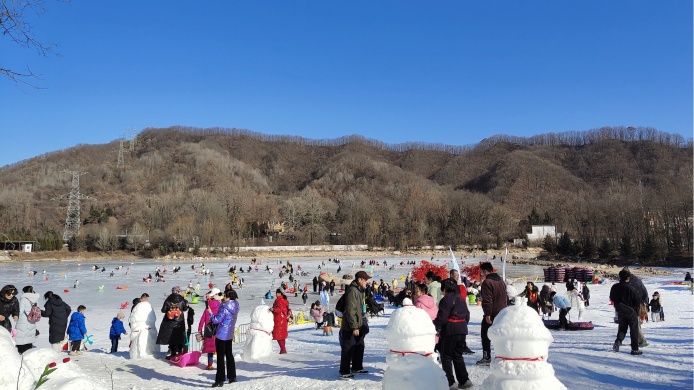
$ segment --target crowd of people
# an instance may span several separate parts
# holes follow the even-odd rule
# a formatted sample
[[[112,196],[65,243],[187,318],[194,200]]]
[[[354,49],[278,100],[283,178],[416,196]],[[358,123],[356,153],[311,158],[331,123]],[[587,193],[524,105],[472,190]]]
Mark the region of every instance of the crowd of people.
[[[319,300],[311,304],[310,314],[318,328],[335,325],[335,314],[341,315],[339,378],[348,379],[368,372],[364,367],[365,336],[369,333],[368,314],[379,315],[375,296],[386,297],[396,306],[412,305],[425,311],[436,328],[435,350],[439,353],[441,366],[450,386],[463,389],[472,387],[463,356],[474,354],[467,344],[468,325],[470,320],[469,303],[480,304],[483,312],[481,331],[482,356],[475,364],[489,367],[492,357],[488,332],[498,314],[518,298],[542,317],[551,317],[554,311],[559,311],[560,330],[569,326],[567,316],[572,309],[576,309],[580,321],[590,302],[590,291],[587,285],[574,280],[566,281],[566,293],[558,293],[556,283],[544,284],[541,290],[530,280],[520,294],[496,273],[489,262],[480,263],[480,281],[470,281],[453,268],[445,280],[432,272],[426,273],[424,282],[415,282],[408,273],[404,288],[396,291],[397,279],[389,284],[382,279],[369,281],[373,277],[363,270],[357,271],[332,314]],[[32,348],[38,335],[36,323],[40,317],[48,318],[49,328],[48,340],[55,351],[68,350],[70,355],[81,355],[87,336],[86,306],[80,304],[75,311],[58,295],[51,291],[45,292],[43,310],[38,307],[40,295],[30,285],[23,288],[20,296],[15,285],[5,285],[0,292],[0,324],[15,335],[16,348],[20,354]],[[121,309],[112,320],[109,335],[112,353],[117,353],[121,336],[130,336],[130,357],[134,359],[155,355],[161,345],[167,345],[166,359],[175,360],[187,352],[195,321],[195,312],[180,287],[175,286],[163,302],[161,324],[156,328],[156,314],[146,293],[133,300],[127,330],[124,323],[125,315]],[[228,283],[222,291],[214,285],[204,296],[205,308],[199,319],[195,337],[202,345],[202,353],[207,354],[207,370],[214,370],[214,355],[218,356],[214,387],[221,387],[225,381],[236,382],[236,372],[232,343],[240,307],[233,283]],[[665,321],[663,302],[657,290],[650,299],[642,281],[625,268],[619,274],[619,282],[612,287],[610,293],[619,326],[613,349],[618,352],[629,330],[632,356],[642,354],[641,348],[648,345],[641,329],[641,323],[648,320],[648,310],[652,321]],[[276,289],[271,309],[274,325],[271,338],[277,341],[282,355],[287,353],[288,324],[293,315],[285,293],[289,285]],[[335,282],[320,281],[316,276],[313,280],[313,292],[333,294]],[[200,284],[193,286],[192,280],[184,292],[198,296]],[[288,263],[281,271],[290,275],[295,271]],[[307,286],[303,286],[303,302],[307,300]],[[158,269],[154,272],[159,276],[165,274]],[[205,274],[205,267],[201,264],[201,274]],[[229,273],[235,276],[236,268]]]

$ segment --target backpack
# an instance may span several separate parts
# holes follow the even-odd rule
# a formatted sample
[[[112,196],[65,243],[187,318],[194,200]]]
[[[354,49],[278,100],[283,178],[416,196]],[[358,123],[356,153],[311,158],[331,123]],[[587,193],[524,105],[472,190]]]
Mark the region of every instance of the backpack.
[[[346,298],[345,300],[346,293],[339,298],[339,299],[336,304],[335,309],[335,315],[340,318],[342,318],[344,310],[345,310]]]
[[[169,320],[176,320],[181,317],[181,311],[179,307],[178,303],[171,303],[171,305],[166,315]]]
[[[33,303],[30,311],[27,315],[27,318],[30,323],[34,324],[40,321],[41,317],[41,310],[37,305],[36,303]]]

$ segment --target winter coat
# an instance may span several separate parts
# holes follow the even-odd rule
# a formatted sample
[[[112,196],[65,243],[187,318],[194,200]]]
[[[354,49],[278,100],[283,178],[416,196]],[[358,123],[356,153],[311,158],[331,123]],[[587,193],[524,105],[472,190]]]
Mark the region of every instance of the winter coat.
[[[416,299],[416,301],[414,304],[415,307],[422,309],[428,314],[432,321],[436,318],[439,311],[434,302],[434,298],[428,295],[422,295]]]
[[[659,298],[652,298],[649,304],[650,308],[650,311],[654,313],[659,313],[661,309],[661,304]]]
[[[275,301],[272,308],[274,323],[273,332],[273,340],[286,340],[288,333],[288,312],[289,304],[287,300],[283,297],[279,295]]]
[[[216,338],[224,341],[233,339],[235,326],[240,308],[240,306],[237,300],[230,300],[230,301],[221,303],[216,314],[209,319],[218,326],[216,333]],[[286,337],[286,326],[285,328],[285,339]]]
[[[120,335],[126,333],[124,326],[122,321],[116,317],[114,317],[112,321],[112,322],[109,334],[109,338],[112,340],[116,339],[120,340]]]
[[[574,289],[575,290],[567,291],[567,296],[570,302],[571,306],[572,307],[577,309],[578,310],[583,311],[585,307],[585,306],[584,302],[579,293],[578,290]]]
[[[28,322],[28,317],[33,305],[37,303],[40,295],[36,293],[23,293],[19,299],[19,316],[16,325],[16,329],[17,331],[15,340],[17,345],[33,344],[36,339],[36,324]]]
[[[541,290],[538,297],[538,301],[541,308],[543,314],[551,314],[553,311],[553,304],[551,296],[551,291],[549,285],[544,285]]]
[[[649,296],[646,288],[640,278],[632,274],[628,283],[636,292],[641,304],[647,305],[649,301]]]
[[[49,320],[49,343],[54,344],[61,343],[65,340],[66,330],[68,323],[68,319],[71,312],[70,306],[63,301],[58,295],[52,295],[47,301],[41,313],[42,317],[47,317]]]
[[[587,285],[585,284],[583,284],[582,291],[583,298],[585,301],[589,301],[590,297],[590,291]]]
[[[526,286],[525,290],[519,295],[527,298],[527,306],[532,307],[535,311],[539,311],[540,304],[539,301],[539,294],[538,289],[535,285],[531,290]]]
[[[204,338],[202,352],[205,353],[212,353],[216,352],[215,342],[216,338],[215,336],[212,337]],[[211,317],[208,311],[206,309],[202,315],[199,322],[198,328],[198,332],[204,333],[204,329],[207,324],[211,321]],[[219,308],[221,304],[218,300],[214,299],[210,299],[208,302],[209,307],[213,314],[217,314]]]
[[[564,309],[571,308],[571,304],[569,300],[565,297],[558,294],[556,294],[553,299],[553,303],[556,307],[560,309]]]
[[[364,323],[363,315],[364,311],[364,301],[363,292],[355,278],[347,287],[344,294],[345,302],[345,306],[343,314],[342,329],[346,332],[351,332],[361,328]]]
[[[432,296],[437,307],[437,309],[439,305],[439,301],[440,301],[442,297],[441,286],[440,282],[436,281],[432,281],[431,283],[427,285],[427,290],[429,295]]]
[[[85,321],[85,316],[80,312],[75,312],[71,315],[69,324],[67,328],[67,333],[71,341],[77,341],[82,340],[85,338],[87,331]]]
[[[313,317],[316,322],[323,322],[323,316],[325,312],[322,306],[317,308],[311,309],[310,312],[311,317]]]
[[[441,337],[456,335],[464,335],[468,334],[468,324],[470,317],[470,313],[465,299],[455,292],[447,292],[439,303],[438,313],[433,323],[440,332]]]
[[[508,306],[507,305],[508,298],[505,283],[497,273],[489,273],[481,284],[482,306],[484,317],[489,316],[493,318],[503,309]]]
[[[2,321],[0,321],[0,325],[6,328],[10,333],[12,330],[12,326],[10,321],[12,317],[19,316],[20,308],[18,297],[14,296],[8,300],[3,296],[0,296],[0,315],[2,315],[6,318]]]
[[[630,319],[638,315],[639,309],[642,302],[638,291],[628,283],[625,281],[621,281],[611,287],[609,298],[613,301],[615,308],[619,314],[619,318],[623,318]]]
[[[186,341],[186,325],[184,321],[184,313],[188,308],[188,303],[180,294],[172,293],[165,300],[161,310],[164,315],[160,327],[156,342],[160,345],[184,345]],[[169,319],[167,315],[173,304],[178,304],[178,307],[181,312],[181,315],[174,319]]]

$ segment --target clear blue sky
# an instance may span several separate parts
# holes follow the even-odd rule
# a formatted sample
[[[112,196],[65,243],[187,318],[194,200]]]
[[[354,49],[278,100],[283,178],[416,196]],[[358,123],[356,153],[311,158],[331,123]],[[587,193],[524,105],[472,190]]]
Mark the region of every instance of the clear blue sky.
[[[29,67],[43,79],[30,81],[42,89],[19,86],[0,78],[0,134],[3,138],[0,166],[79,144],[107,143],[120,137],[128,128],[177,126],[243,128],[263,133],[297,135],[309,138],[331,138],[356,134],[390,143],[414,141],[467,145],[499,133],[521,136],[613,126],[644,126],[692,138],[692,1],[589,0],[575,1],[286,1],[99,1],[73,0],[69,3],[47,0],[47,10],[40,18],[26,13],[39,41],[57,44],[59,56],[43,57],[0,36],[0,65],[22,71]]]

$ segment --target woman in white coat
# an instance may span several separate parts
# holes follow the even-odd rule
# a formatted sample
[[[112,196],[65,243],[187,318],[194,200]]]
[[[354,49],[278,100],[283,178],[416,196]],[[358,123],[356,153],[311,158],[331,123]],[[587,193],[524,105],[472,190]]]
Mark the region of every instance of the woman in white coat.
[[[19,297],[20,309],[19,315],[16,324],[16,331],[17,331],[15,339],[17,351],[21,354],[33,347],[33,344],[36,340],[36,324],[28,321],[28,316],[34,304],[37,304],[39,298],[39,294],[35,293],[32,286],[27,286],[23,288],[21,297]]]
[[[131,329],[130,337],[131,345],[129,350],[131,359],[136,359],[152,357],[161,350],[156,343],[157,338],[156,315],[150,303],[144,297],[132,310],[129,321]]]

